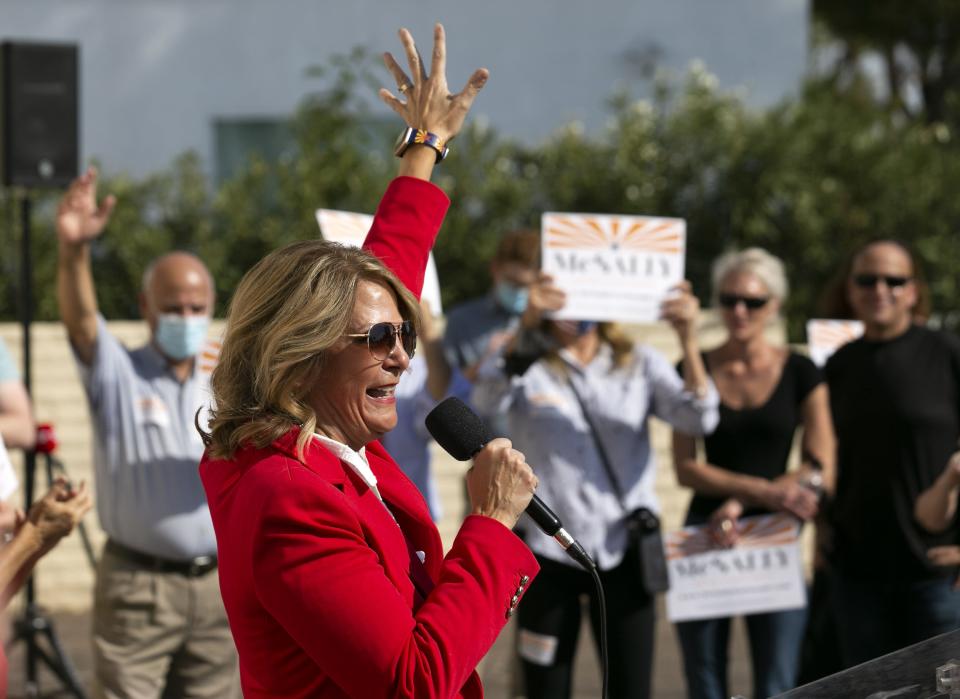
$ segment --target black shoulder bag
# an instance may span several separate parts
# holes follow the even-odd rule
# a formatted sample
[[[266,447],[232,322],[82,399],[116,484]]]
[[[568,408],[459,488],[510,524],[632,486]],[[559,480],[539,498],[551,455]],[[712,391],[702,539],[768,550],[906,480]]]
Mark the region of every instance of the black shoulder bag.
[[[645,506],[625,514],[628,531],[628,542],[624,558],[631,567],[645,592],[651,596],[669,589],[669,580],[664,550],[661,535],[659,517]],[[575,397],[589,429],[602,465],[618,499],[622,510],[627,513],[624,492],[616,476],[597,430],[582,398],[572,382],[568,377],[568,383]]]

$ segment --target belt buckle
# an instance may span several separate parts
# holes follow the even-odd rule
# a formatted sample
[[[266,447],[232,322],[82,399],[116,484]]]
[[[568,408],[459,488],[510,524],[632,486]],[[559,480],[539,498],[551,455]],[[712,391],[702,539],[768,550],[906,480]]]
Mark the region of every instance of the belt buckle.
[[[201,556],[191,560],[188,570],[188,576],[195,577],[202,575],[210,570],[215,560],[213,556]]]

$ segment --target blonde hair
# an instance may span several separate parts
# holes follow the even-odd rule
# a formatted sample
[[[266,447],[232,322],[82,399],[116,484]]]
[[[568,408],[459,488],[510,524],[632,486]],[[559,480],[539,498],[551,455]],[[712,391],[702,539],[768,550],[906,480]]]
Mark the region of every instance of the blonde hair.
[[[753,247],[738,251],[727,252],[715,260],[712,266],[712,301],[714,306],[718,306],[720,288],[724,280],[733,273],[750,273],[757,277],[766,287],[771,296],[781,303],[785,301],[789,291],[789,286],[783,262],[778,258],[762,248]]]
[[[609,345],[613,352],[613,361],[614,369],[621,369],[629,365],[634,360],[634,344],[621,324],[614,322],[598,322],[597,331],[601,341]],[[567,366],[560,357],[557,350],[552,350],[545,356],[544,360],[553,371],[565,377],[567,373]]]
[[[360,280],[381,284],[394,292],[401,316],[419,328],[419,307],[415,297],[379,259],[365,251],[319,240],[293,243],[265,257],[244,275],[230,304],[220,358],[210,380],[214,402],[208,433],[200,430],[211,456],[230,459],[241,445],[248,442],[258,448],[268,445],[295,426],[301,426],[296,452],[302,459],[303,449],[316,428],[316,415],[304,399],[330,348],[348,331]]]

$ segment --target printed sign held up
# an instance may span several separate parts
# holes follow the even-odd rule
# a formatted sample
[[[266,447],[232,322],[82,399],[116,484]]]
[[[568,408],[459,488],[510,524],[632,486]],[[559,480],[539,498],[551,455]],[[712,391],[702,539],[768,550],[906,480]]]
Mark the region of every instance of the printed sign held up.
[[[15,471],[10,460],[9,455],[5,447],[2,437],[0,437],[0,500],[5,500],[11,496],[19,487],[19,482]]]
[[[670,621],[677,622],[770,612],[805,607],[806,601],[800,546],[800,524],[796,519],[783,513],[743,518],[739,520],[740,538],[736,546],[728,549],[716,546],[707,527],[687,527],[665,535],[665,546],[671,587],[667,595],[667,610]]]
[[[327,209],[318,209],[315,213],[322,237],[326,240],[356,247],[361,247],[373,221],[372,215]],[[430,252],[421,298],[429,303],[431,313],[435,316],[442,316],[442,308],[439,281],[433,256]]]
[[[806,332],[810,357],[818,366],[823,367],[830,356],[843,345],[860,337],[864,331],[863,323],[855,320],[844,320],[812,319],[806,323]]]
[[[567,293],[567,306],[555,314],[555,318],[644,323],[656,322],[659,316],[659,308],[671,288],[683,279],[686,229],[683,219],[642,216],[603,215],[549,212],[542,216],[542,248],[543,270],[553,276],[557,285]]]

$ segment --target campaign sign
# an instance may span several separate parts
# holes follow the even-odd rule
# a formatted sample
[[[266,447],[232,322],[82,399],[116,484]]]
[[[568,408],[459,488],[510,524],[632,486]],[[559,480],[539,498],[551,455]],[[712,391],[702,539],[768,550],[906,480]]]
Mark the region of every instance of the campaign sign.
[[[844,320],[812,319],[806,323],[806,330],[810,357],[818,366],[823,367],[830,356],[843,345],[862,336],[864,329],[863,323],[855,320]]]
[[[805,607],[806,599],[800,544],[800,523],[794,518],[784,513],[743,518],[739,520],[740,539],[734,548],[721,548],[715,544],[707,526],[689,527],[665,535],[665,546],[671,588],[666,597],[668,617],[672,622],[697,620],[786,610]]]
[[[546,212],[542,217],[542,267],[567,294],[567,304],[553,318],[650,323],[658,321],[660,306],[672,287],[683,279],[686,229],[686,223],[682,219],[640,216],[602,215]]]
[[[373,222],[373,216],[365,214],[326,209],[318,209],[315,214],[322,236],[325,240],[355,247],[361,247]],[[435,316],[442,316],[442,308],[439,281],[433,256],[430,252],[421,297],[429,303],[431,313]]]
[[[5,500],[11,496],[19,488],[19,482],[15,471],[10,460],[9,455],[4,445],[2,437],[0,437],[0,501]]]

